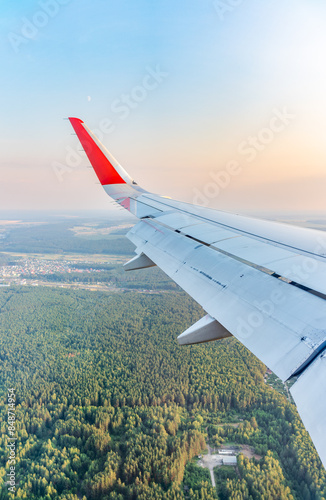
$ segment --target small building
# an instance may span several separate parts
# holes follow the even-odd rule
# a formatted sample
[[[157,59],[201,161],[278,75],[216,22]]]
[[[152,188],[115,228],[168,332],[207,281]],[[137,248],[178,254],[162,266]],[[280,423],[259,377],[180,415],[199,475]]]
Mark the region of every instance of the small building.
[[[222,463],[223,461],[223,465],[228,466],[236,466],[237,464],[237,457],[235,456],[229,455],[231,456],[223,456]]]

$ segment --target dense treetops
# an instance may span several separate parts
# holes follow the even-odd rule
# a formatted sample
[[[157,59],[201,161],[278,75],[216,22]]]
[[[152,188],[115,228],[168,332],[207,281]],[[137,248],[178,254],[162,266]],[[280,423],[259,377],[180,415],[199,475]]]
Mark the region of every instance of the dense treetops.
[[[34,500],[42,498],[137,499],[229,498],[317,499],[325,497],[325,472],[293,405],[263,383],[265,367],[240,344],[233,339],[199,346],[179,347],[175,337],[203,314],[190,298],[181,293],[171,292],[161,295],[100,293],[39,288],[12,288],[0,290],[0,383],[3,404],[7,387],[15,386],[18,399],[16,412],[18,435],[17,478],[19,482],[17,497]],[[260,462],[239,457],[239,477],[223,480],[219,493],[213,490],[208,473],[191,464],[191,460],[204,449],[206,439],[217,444],[228,441],[251,444],[263,458]],[[7,452],[5,446],[7,433],[6,406],[1,404],[1,476],[4,481]],[[219,424],[239,419],[243,420],[237,428]],[[7,498],[7,489],[2,481],[1,498]]]

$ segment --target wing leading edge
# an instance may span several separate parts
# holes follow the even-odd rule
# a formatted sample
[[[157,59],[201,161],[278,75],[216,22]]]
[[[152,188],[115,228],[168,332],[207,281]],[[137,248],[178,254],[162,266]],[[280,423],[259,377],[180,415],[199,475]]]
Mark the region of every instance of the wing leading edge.
[[[141,220],[126,235],[136,246],[136,256],[124,266],[128,271],[157,265],[201,305],[208,314],[178,337],[180,345],[210,341],[233,335],[278,375],[283,380],[298,377],[291,390],[304,424],[309,432],[324,465],[326,465],[326,400],[325,395],[326,363],[326,239],[323,232],[230,214],[176,201],[150,193],[140,188],[79,118],[69,119],[105,191],[118,203]]]

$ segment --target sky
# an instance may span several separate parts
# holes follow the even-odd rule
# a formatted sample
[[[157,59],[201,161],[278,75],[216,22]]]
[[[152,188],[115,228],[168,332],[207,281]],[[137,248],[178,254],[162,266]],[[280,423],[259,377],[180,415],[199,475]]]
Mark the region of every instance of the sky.
[[[1,63],[0,126],[0,210],[76,210],[113,209],[109,199],[100,186],[65,117],[72,116],[80,117],[100,138],[105,145],[137,182],[145,189],[180,200],[229,211],[262,213],[268,211],[325,211],[326,165],[326,69],[325,58],[326,36],[326,4],[321,0],[155,0],[38,0],[22,0],[18,2],[2,2],[0,8]]]

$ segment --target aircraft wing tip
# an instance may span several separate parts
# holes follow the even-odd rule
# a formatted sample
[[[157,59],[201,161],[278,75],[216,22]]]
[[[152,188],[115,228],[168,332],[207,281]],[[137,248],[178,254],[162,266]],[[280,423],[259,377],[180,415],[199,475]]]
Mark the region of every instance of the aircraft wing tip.
[[[79,119],[81,118],[73,117],[68,117],[69,121],[72,123],[77,123],[75,122],[84,123],[83,120]]]

